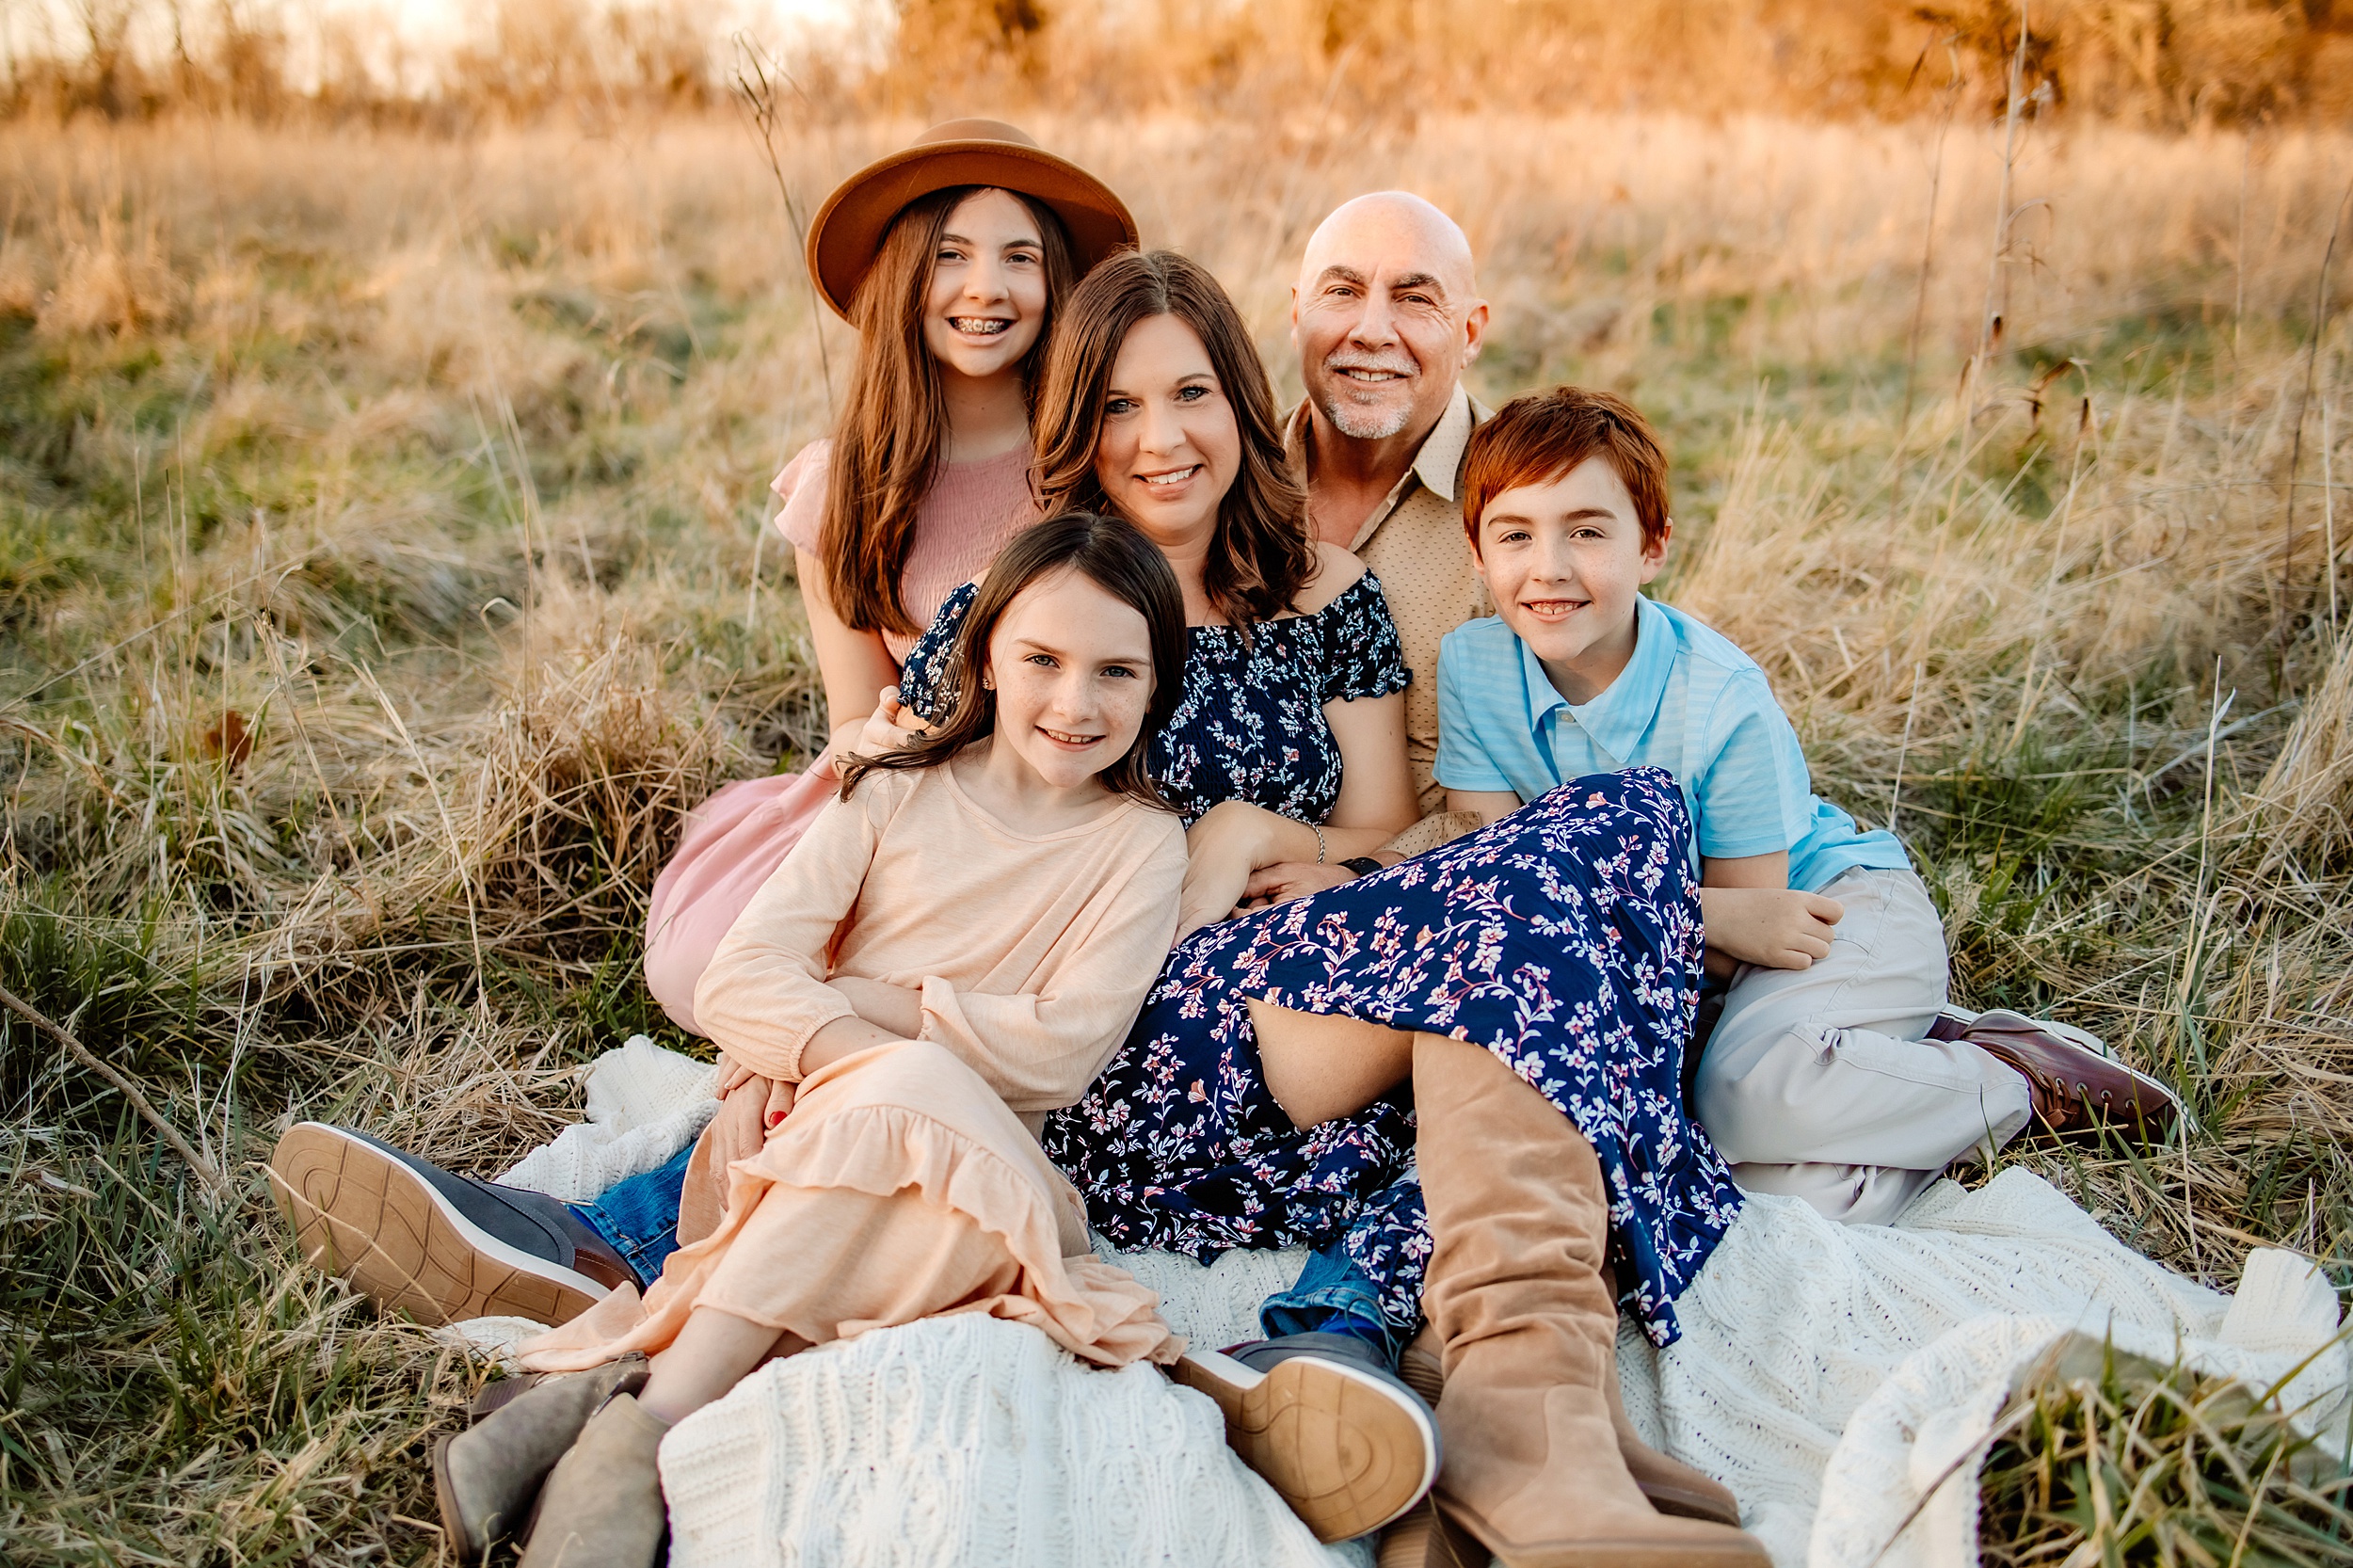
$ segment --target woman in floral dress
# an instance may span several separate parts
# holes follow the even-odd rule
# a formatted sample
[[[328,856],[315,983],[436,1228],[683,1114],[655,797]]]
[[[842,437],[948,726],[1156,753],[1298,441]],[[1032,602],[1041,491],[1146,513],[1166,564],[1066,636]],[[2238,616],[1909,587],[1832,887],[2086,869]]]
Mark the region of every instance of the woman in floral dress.
[[[1149,755],[1154,778],[1190,826],[1186,929],[1123,1048],[1080,1104],[1048,1117],[1045,1146],[1085,1193],[1094,1227],[1121,1247],[1166,1247],[1202,1259],[1234,1247],[1327,1247],[1299,1287],[1266,1304],[1273,1339],[1180,1362],[1178,1375],[1220,1400],[1236,1448],[1328,1539],[1387,1524],[1424,1492],[1437,1470],[1436,1427],[1392,1416],[1415,1399],[1388,1371],[1420,1319],[1434,1245],[1416,1165],[1417,1128],[1405,1081],[1423,1055],[1417,1037],[1467,1042],[1535,1112],[1533,1145],[1559,1142],[1594,1166],[1593,1186],[1631,1306],[1660,1343],[1674,1337],[1673,1305],[1740,1202],[1723,1162],[1681,1109],[1681,1068],[1700,977],[1702,935],[1689,859],[1689,822],[1671,776],[1651,769],[1577,781],[1484,830],[1317,896],[1253,912],[1234,910],[1251,871],[1285,861],[1362,856],[1414,819],[1395,697],[1409,679],[1379,584],[1350,557],[1324,546],[1316,573],[1273,613],[1217,585],[1251,583],[1307,542],[1300,494],[1282,471],[1270,387],[1232,305],[1207,273],[1178,255],[1155,252],[1107,261],[1075,290],[1048,355],[1036,417],[1043,506],[1118,509],[1164,548],[1185,585],[1190,625],[1183,700]],[[1725,1526],[1658,1520],[1621,1468],[1624,1496],[1605,1498],[1596,1518],[1630,1510],[1649,1550],[1664,1529],[1690,1561],[1753,1561],[1753,1544]],[[904,661],[901,692],[913,715],[931,712],[969,594],[960,589]],[[1323,1452],[1273,1415],[1301,1401],[1363,1427]],[[1384,1381],[1397,1407],[1372,1417],[1348,1398]],[[1237,524],[1273,502],[1285,527]],[[1599,1252],[1571,1273],[1607,1280]],[[1541,1386],[1542,1356],[1517,1364]],[[1423,1464],[1393,1452],[1420,1440]]]

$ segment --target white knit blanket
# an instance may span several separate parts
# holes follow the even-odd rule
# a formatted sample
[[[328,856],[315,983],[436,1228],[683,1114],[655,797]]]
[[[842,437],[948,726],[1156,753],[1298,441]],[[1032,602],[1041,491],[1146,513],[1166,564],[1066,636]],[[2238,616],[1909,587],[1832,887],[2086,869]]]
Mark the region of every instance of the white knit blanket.
[[[2013,1168],[1975,1192],[1939,1182],[1891,1227],[1838,1226],[1796,1199],[1754,1196],[1677,1307],[1684,1336],[1664,1352],[1624,1325],[1619,1365],[1629,1415],[1654,1444],[1726,1481],[1780,1568],[1977,1568],[1977,1451],[2017,1373],[2073,1330],[2111,1335],[2120,1348],[2267,1386],[2312,1358],[2283,1397],[2313,1430],[2343,1433],[2349,1374],[2331,1288],[2307,1261],[2282,1251],[2253,1253],[2235,1298],[2206,1289],[2132,1252],[2041,1178]],[[775,1363],[678,1427],[662,1449],[677,1563],[847,1568],[904,1564],[1022,1562],[1055,1568],[1369,1562],[1366,1548],[1323,1549],[1223,1444],[1213,1406],[1144,1367],[1109,1373],[1084,1368],[1026,1326],[965,1316],[877,1332]],[[586,1120],[520,1162],[504,1179],[578,1202],[675,1154],[709,1116],[708,1068],[637,1038],[595,1064]],[[1104,1250],[1161,1294],[1163,1314],[1179,1332],[1212,1347],[1255,1336],[1257,1303],[1296,1277],[1303,1254],[1229,1254],[1211,1270],[1168,1255]],[[510,1343],[522,1325],[486,1320],[464,1327],[478,1345]]]

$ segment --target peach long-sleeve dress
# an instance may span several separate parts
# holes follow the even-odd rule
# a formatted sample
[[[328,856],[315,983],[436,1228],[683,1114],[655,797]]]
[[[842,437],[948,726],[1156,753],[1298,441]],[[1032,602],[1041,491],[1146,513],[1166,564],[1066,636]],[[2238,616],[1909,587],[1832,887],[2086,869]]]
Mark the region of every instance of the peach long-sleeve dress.
[[[522,1347],[527,1366],[561,1371],[668,1345],[696,1306],[712,1306],[816,1343],[952,1311],[977,1311],[1034,1324],[1074,1353],[1110,1367],[1178,1353],[1150,1291],[1089,1253],[1082,1200],[1046,1158],[1021,1117],[1076,1102],[1127,1033],[1174,936],[1186,846],[1176,816],[1121,799],[1083,824],[1047,835],[1023,834],[999,820],[963,789],[952,764],[917,772],[876,772],[821,813],[720,945],[696,992],[696,1014],[731,1059],[800,1089],[790,1114],[748,1156],[726,1165],[727,1198],[715,1231],[678,1250],[641,1302],[625,1287],[587,1314]],[[801,1051],[820,1028],[855,1011],[831,980],[852,975],[920,992],[920,1037],[871,1048],[803,1077]],[[705,1140],[731,1136],[715,1122]]]
[[[646,968],[648,986],[671,1018],[689,1032],[704,1033],[693,1007],[696,985],[720,940],[839,786],[829,757],[821,756],[808,772],[736,781],[724,786],[688,816],[679,846],[650,892]],[[1006,542],[1037,516],[1028,479],[1031,454],[1025,446],[998,456],[943,465],[920,507],[901,583],[902,601],[917,622],[927,625],[949,593],[983,573]],[[817,551],[833,442],[823,438],[808,444],[780,471],[771,487],[782,503],[774,525],[792,546],[812,553]],[[883,638],[894,661],[903,661],[915,638],[889,632]]]

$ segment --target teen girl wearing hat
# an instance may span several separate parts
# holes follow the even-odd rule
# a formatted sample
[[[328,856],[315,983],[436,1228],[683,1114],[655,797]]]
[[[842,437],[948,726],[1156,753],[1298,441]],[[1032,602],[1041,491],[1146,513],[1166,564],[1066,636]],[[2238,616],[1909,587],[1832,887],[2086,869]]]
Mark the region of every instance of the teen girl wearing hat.
[[[1001,121],[965,119],[939,125],[847,179],[822,205],[808,233],[807,261],[819,295],[860,333],[857,361],[833,435],[807,445],[776,477],[777,528],[793,546],[834,738],[808,773],[738,781],[720,790],[688,819],[680,847],[652,889],[646,969],[648,987],[677,1024],[697,1034],[694,991],[719,941],[836,789],[833,757],[853,744],[914,642],[952,589],[982,575],[1001,546],[1036,514],[1029,482],[1031,369],[1064,295],[1100,259],[1139,240],[1128,210],[1104,184]]]

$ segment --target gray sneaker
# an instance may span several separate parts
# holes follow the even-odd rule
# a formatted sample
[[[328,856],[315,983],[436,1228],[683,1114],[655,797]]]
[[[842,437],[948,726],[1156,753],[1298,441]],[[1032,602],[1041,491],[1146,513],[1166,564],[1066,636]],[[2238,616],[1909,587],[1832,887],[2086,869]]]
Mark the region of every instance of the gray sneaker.
[[[1225,1352],[1191,1352],[1169,1369],[1174,1380],[1210,1397],[1225,1416],[1228,1446],[1279,1494],[1321,1542],[1334,1542],[1366,1534],[1398,1519],[1427,1493],[1439,1473],[1441,1454],[1437,1426],[1430,1407],[1366,1342],[1351,1336],[1312,1332],[1240,1344]]]
[[[302,1122],[280,1138],[268,1167],[273,1193],[308,1262],[344,1278],[379,1305],[433,1325],[481,1316],[514,1316],[551,1325],[567,1322],[622,1283],[639,1283],[624,1258],[556,1198],[458,1176],[350,1129]]]

